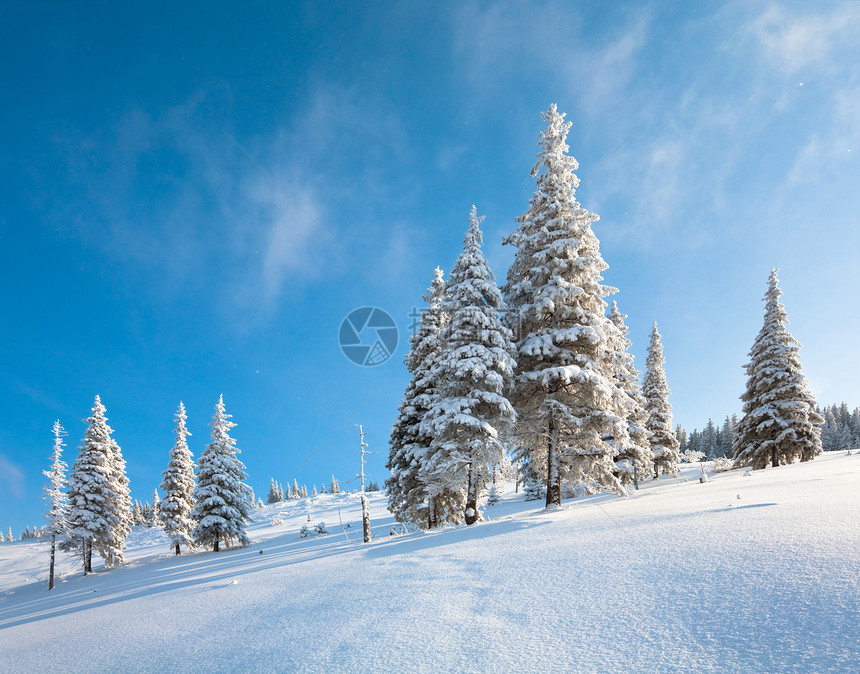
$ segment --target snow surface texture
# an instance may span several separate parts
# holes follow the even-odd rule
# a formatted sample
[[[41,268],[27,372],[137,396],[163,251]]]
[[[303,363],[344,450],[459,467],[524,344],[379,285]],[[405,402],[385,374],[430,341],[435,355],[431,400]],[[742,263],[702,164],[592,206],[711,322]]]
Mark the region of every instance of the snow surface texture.
[[[717,474],[701,485],[698,465],[684,466],[681,478],[648,482],[628,499],[605,494],[565,502],[565,509],[546,511],[507,490],[480,524],[389,536],[390,529],[404,530],[386,511],[383,494],[371,494],[374,542],[361,545],[360,507],[356,494],[325,495],[255,509],[249,548],[174,556],[162,531],[136,528],[128,540],[125,566],[81,577],[78,564],[62,556],[57,588],[49,593],[45,584],[49,547],[41,540],[0,545],[0,670],[13,672],[82,671],[511,671],[855,671],[860,660],[860,455],[826,454],[811,462],[752,472],[743,470]],[[350,526],[348,544],[340,527],[339,510]],[[312,533],[318,522],[325,521],[329,535]],[[304,540],[297,534],[304,523],[312,531]]]

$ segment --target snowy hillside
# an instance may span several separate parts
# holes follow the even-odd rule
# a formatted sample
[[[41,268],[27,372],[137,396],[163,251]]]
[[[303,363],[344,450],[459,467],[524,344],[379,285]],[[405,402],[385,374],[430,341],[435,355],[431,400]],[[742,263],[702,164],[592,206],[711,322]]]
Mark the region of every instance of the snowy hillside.
[[[388,536],[394,525],[381,494],[371,497],[375,541],[361,545],[358,498],[342,493],[275,505],[256,511],[248,548],[172,556],[165,538],[155,530],[135,530],[129,540],[126,566],[82,577],[71,560],[59,563],[64,576],[51,594],[44,585],[48,549],[43,541],[0,545],[0,670],[5,671],[474,671],[851,671],[860,664],[860,455],[824,454],[812,462],[753,472],[733,471],[699,484],[696,468],[688,467],[680,479],[649,483],[627,500],[605,494],[566,502],[564,510],[549,512],[510,493],[485,513],[491,520],[473,526]],[[325,520],[330,534],[299,538],[299,529]],[[338,521],[351,524],[348,543]]]

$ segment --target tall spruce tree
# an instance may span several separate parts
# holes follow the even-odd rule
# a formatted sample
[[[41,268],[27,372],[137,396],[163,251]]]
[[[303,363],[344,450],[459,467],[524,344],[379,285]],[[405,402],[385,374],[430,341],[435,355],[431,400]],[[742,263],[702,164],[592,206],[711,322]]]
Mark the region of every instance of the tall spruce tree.
[[[46,487],[44,497],[50,505],[45,517],[48,522],[45,534],[51,537],[51,547],[49,573],[49,590],[53,589],[54,585],[55,558],[58,538],[61,542],[69,535],[68,512],[68,500],[65,493],[67,466],[62,459],[62,451],[65,444],[62,439],[67,435],[58,419],[53,426],[54,444],[50,469],[42,472],[49,479],[49,483]]]
[[[191,533],[194,523],[190,516],[193,506],[193,494],[195,485],[193,456],[187,445],[186,437],[191,435],[186,426],[187,414],[181,401],[176,414],[175,443],[171,449],[167,469],[162,473],[163,479],[160,487],[166,496],[160,503],[160,514],[163,528],[175,550],[176,555],[181,554],[181,546],[190,546],[192,542]]]
[[[746,390],[741,397],[743,404],[743,415],[737,427],[733,446],[735,466],[748,466],[757,469],[791,463],[797,460],[806,461],[821,453],[821,426],[825,421],[817,411],[815,400],[801,371],[800,344],[787,330],[788,317],[780,298],[782,294],[778,284],[778,270],[772,269],[768,282],[768,289],[764,297],[765,305],[764,323],[749,353],[750,360],[744,367],[747,378]]]
[[[430,496],[423,475],[432,438],[421,432],[422,419],[438,400],[437,390],[432,370],[442,351],[441,334],[447,323],[448,318],[444,308],[445,286],[442,269],[436,267],[434,278],[424,298],[429,306],[421,315],[416,332],[410,338],[411,348],[404,361],[411,376],[391,432],[389,458],[386,466],[390,472],[386,485],[389,496],[389,509],[398,521],[414,523],[423,528],[454,521],[457,516],[453,507],[456,500],[450,492],[443,490]]]
[[[504,320],[516,337],[516,367],[514,389],[511,395],[519,418],[513,443],[519,447],[517,458],[528,460],[530,474],[546,475],[546,504],[561,504],[561,482],[593,481],[624,492],[615,474],[617,449],[612,439],[625,435],[629,396],[619,394],[613,370],[614,343],[618,330],[606,316],[606,297],[616,289],[601,284],[603,271],[609,267],[600,256],[599,243],[590,226],[599,217],[582,208],[575,198],[577,161],[569,155],[566,140],[570,126],[553,103],[543,117],[548,123],[540,138],[541,151],[532,172],[537,186],[517,229],[503,242],[517,249],[504,289],[508,310]]]
[[[131,528],[131,501],[125,469],[125,463],[118,445],[111,436],[113,431],[107,424],[104,406],[96,395],[91,417],[84,420],[89,424],[69,481],[69,523],[73,537],[80,542],[84,572],[92,572],[92,552],[96,550],[105,560],[108,567],[122,562],[125,540]]]
[[[191,515],[197,523],[192,532],[193,538],[198,545],[213,545],[213,552],[218,552],[222,541],[229,545],[234,538],[242,545],[247,545],[249,540],[245,532],[245,524],[251,520],[251,512],[248,487],[242,482],[246,478],[245,467],[237,457],[240,452],[235,446],[235,440],[229,434],[229,430],[237,424],[230,421],[231,415],[226,414],[222,395],[216,405],[212,423],[211,440],[198,460],[197,486],[194,492],[194,506]]]
[[[506,396],[513,372],[511,333],[502,323],[500,317],[504,304],[492,272],[481,250],[482,240],[480,224],[483,219],[472,205],[463,249],[451,273],[443,308],[449,319],[442,334],[442,349],[430,375],[437,387],[438,398],[421,423],[421,432],[432,440],[422,476],[431,498],[446,494],[461,494],[463,504],[459,509],[468,526],[479,520],[478,501],[494,467],[504,460],[503,438],[512,430],[517,415]]]
[[[631,341],[627,336],[628,330],[624,320],[628,317],[618,309],[617,303],[613,300],[609,317],[617,329],[615,356],[615,377],[621,390],[630,398],[630,403],[621,407],[626,411],[627,439],[623,435],[616,439],[617,456],[616,463],[618,473],[623,485],[635,480],[644,479],[651,474],[653,467],[653,458],[646,428],[645,403],[638,381],[640,373],[635,369],[634,356],[630,353]]]
[[[677,476],[679,472],[678,466],[679,456],[679,441],[674,432],[671,406],[668,399],[670,393],[665,374],[664,367],[665,362],[661,337],[655,321],[652,329],[646,362],[646,370],[643,380],[642,390],[645,401],[646,427],[650,434],[650,445],[653,456],[655,480],[661,472],[665,475]]]

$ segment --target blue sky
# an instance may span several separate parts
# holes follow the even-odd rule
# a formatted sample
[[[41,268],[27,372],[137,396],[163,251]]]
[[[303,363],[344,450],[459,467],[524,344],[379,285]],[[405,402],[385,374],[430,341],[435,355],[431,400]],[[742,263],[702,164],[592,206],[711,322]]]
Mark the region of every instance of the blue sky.
[[[860,194],[860,2],[722,4],[617,2],[268,3],[249,9],[234,3],[0,3],[0,147],[0,308],[4,327],[0,334],[0,528],[41,524],[41,492],[55,418],[69,430],[67,460],[71,464],[95,395],[100,394],[128,464],[134,498],[149,499],[166,464],[178,402],[185,401],[194,455],[204,448],[215,403],[222,392],[254,490],[263,497],[270,478],[320,484],[335,474],[344,482],[358,471],[357,423],[363,423],[372,452],[369,472],[383,481],[388,436],[407,377],[404,364],[410,318],[438,264],[448,272],[461,248],[471,204],[484,216],[485,252],[502,280],[512,252],[500,244],[528,203],[542,112],[554,101],[574,124],[568,142],[580,165],[578,198],[601,217],[595,229],[641,366],[652,321],[661,325],[676,421],[691,429],[739,410],[743,362],[762,321],[762,298],[770,268],[778,265],[792,332],[803,344],[804,370],[820,403],[857,403]],[[363,305],[385,308],[402,328],[396,356],[375,368],[356,367],[337,348],[338,327],[348,312]]]

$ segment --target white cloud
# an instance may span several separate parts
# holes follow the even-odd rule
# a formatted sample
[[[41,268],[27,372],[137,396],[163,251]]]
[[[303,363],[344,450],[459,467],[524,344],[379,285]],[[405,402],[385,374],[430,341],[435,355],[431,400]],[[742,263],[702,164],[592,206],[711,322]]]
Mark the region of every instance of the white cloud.
[[[4,455],[0,453],[0,482],[13,494],[18,497],[24,496],[24,474],[20,467],[15,464]]]
[[[827,67],[827,62],[834,52],[846,44],[856,43],[860,30],[860,6],[856,3],[841,3],[828,13],[799,15],[782,6],[771,5],[751,23],[750,29],[756,37],[765,56],[776,68],[789,75],[794,74],[812,65]]]
[[[537,68],[537,77],[557,79],[558,97],[573,100],[588,114],[597,115],[615,106],[633,77],[642,51],[648,40],[650,28],[650,11],[645,9],[629,13],[627,21],[617,29],[608,31],[600,42],[595,42],[595,35],[587,30],[580,13],[569,2],[544,2],[537,7],[532,1],[487,5],[465,2],[453,20],[455,57],[471,86],[469,100],[495,101],[497,90],[509,86],[511,76],[526,67]],[[552,101],[540,102],[543,109]]]
[[[65,227],[71,211],[78,225],[73,235],[119,259],[131,263],[151,277],[150,283],[161,292],[193,292],[216,268],[232,306],[247,312],[246,319],[266,320],[291,284],[301,286],[327,273],[363,274],[350,260],[360,214],[351,211],[349,223],[337,222],[338,207],[350,202],[391,203],[391,180],[374,173],[387,155],[400,160],[411,148],[396,114],[384,106],[345,88],[319,85],[310,91],[306,105],[263,136],[232,139],[230,128],[218,128],[208,116],[208,93],[198,93],[181,105],[156,113],[132,108],[114,127],[76,141],[69,171],[72,189],[81,195],[78,204],[56,203],[56,220]],[[366,152],[367,162],[355,161],[355,155]],[[96,162],[88,165],[86,157],[96,157]]]

